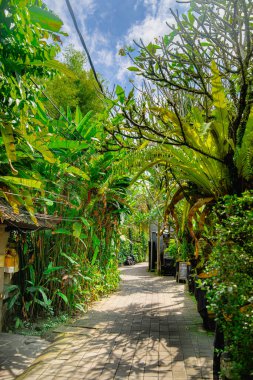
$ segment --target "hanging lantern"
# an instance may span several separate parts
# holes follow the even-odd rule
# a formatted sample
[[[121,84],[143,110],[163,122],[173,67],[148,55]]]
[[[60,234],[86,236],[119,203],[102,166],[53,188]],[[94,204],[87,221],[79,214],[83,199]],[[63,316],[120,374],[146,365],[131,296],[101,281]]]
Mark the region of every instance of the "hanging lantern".
[[[11,248],[9,249],[8,249],[5,255],[4,270],[4,272],[9,273],[14,273],[19,271],[19,258],[17,253],[15,249]]]

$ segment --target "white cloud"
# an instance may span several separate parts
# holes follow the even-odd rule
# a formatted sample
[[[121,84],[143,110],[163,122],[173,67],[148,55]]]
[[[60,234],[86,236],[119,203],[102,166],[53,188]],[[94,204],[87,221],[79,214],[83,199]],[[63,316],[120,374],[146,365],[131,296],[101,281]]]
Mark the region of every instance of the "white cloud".
[[[144,19],[133,24],[126,32],[124,37],[119,38],[116,47],[112,46],[109,34],[102,33],[99,29],[92,30],[91,34],[87,28],[87,20],[90,16],[95,17],[97,12],[99,12],[97,0],[71,0],[71,4],[81,32],[84,38],[93,61],[97,70],[107,74],[112,82],[118,81],[125,85],[128,78],[133,77],[133,73],[129,72],[126,68],[132,65],[128,58],[118,56],[118,50],[126,45],[132,45],[133,40],[139,41],[141,37],[145,45],[157,38],[169,33],[169,29],[165,22],[174,23],[170,11],[169,7],[178,8],[175,0],[136,0],[134,9],[140,8],[141,5],[145,7],[145,15]],[[44,0],[49,8],[53,10],[62,20],[64,24],[63,28],[70,36],[64,39],[64,45],[69,43],[73,44],[76,49],[83,51],[83,49],[66,5],[65,0]],[[139,82],[140,77],[136,78]],[[125,16],[130,18],[130,15]]]
[[[54,13],[55,13],[60,17],[63,22],[63,31],[67,33],[70,36],[64,40],[64,43],[69,44],[73,44],[75,48],[79,50],[83,50],[80,40],[77,34],[67,7],[65,0],[44,0],[49,9],[52,9]],[[96,0],[82,0],[81,5],[79,0],[71,0],[71,6],[75,15],[77,19],[78,25],[80,29],[82,34],[87,38],[88,34],[87,29],[85,23],[87,18],[91,15],[96,11]],[[82,8],[80,13],[80,4]]]
[[[174,19],[171,14],[170,9],[172,7],[176,4],[176,0],[139,0],[142,1],[146,9],[146,14],[145,18],[141,21],[132,25],[128,30],[123,40],[118,43],[118,50],[125,45],[133,45],[133,41],[139,42],[141,38],[145,45],[150,42],[154,42],[154,39],[161,37],[171,32],[167,24],[168,23],[170,25],[175,23]],[[131,62],[121,57],[117,58],[118,67],[118,71],[116,76],[118,80],[122,81],[126,81],[130,75],[127,67],[131,66]],[[137,81],[139,82],[139,76]]]
[[[125,38],[125,42],[130,43],[134,40],[138,41],[142,39],[144,43],[148,43],[154,41],[154,38],[161,37],[164,35],[169,33],[169,29],[166,23],[171,24],[175,22],[171,14],[170,9],[175,3],[175,0],[143,0],[146,8],[146,17],[140,22],[135,24],[129,29]]]
[[[117,70],[116,75],[116,79],[121,82],[125,82],[130,75],[130,73],[127,69],[130,65],[131,67],[131,62],[129,58],[127,57],[122,57],[118,55],[118,53],[117,52],[115,59],[116,57]]]
[[[93,59],[94,63],[99,64],[104,64],[105,66],[109,66],[113,64],[113,54],[109,50],[109,41],[105,34],[97,29],[92,32],[92,34],[88,32],[86,25],[86,21],[88,17],[95,13],[96,9],[96,0],[82,0],[81,2],[78,0],[71,0],[71,5],[76,18],[80,30],[85,40],[89,52]],[[65,0],[44,0],[48,7],[54,11],[62,20],[64,24],[62,29],[70,36],[65,39],[63,38],[64,44],[72,44],[78,50],[82,51],[84,50],[81,44],[78,34],[77,34],[68,10]]]
[[[98,51],[97,52],[95,60],[95,64],[100,64],[105,66],[108,67],[112,66],[114,62],[114,59],[112,51],[108,49],[101,49]]]
[[[71,0],[71,7],[73,8],[74,12],[78,14],[78,10],[80,10],[80,5],[82,6],[82,10],[85,10],[85,12],[82,12],[82,18],[86,18],[88,17],[95,12],[96,8],[96,1],[94,0],[82,0],[81,5],[79,0]],[[44,1],[50,10],[51,9],[57,14],[61,17],[65,13],[66,16],[68,16],[68,12],[66,15],[67,6],[65,0],[44,0]]]
[[[166,23],[167,21],[169,24],[173,22],[173,19],[170,17],[165,18],[165,19],[157,17],[148,16],[142,22],[131,27],[126,37],[126,42],[131,43],[134,39],[137,43],[140,39],[146,44],[150,43],[148,42],[153,42],[155,37],[156,38],[161,37],[170,32],[170,31]]]
[[[144,0],[144,4],[146,7],[148,12],[152,14],[153,14],[154,17],[156,13],[159,5],[159,0]]]
[[[109,45],[109,40],[104,33],[101,32],[97,29],[92,32],[92,35],[88,35],[86,36],[87,42],[88,47],[91,54],[95,54],[99,51],[101,47],[104,48],[108,47]]]

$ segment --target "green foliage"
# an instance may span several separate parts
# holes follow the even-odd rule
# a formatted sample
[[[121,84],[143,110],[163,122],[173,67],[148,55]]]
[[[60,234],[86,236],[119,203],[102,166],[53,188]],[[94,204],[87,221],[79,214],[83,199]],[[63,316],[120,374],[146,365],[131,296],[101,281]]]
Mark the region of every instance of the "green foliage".
[[[11,315],[15,315],[21,320],[34,322],[38,316],[46,317],[60,314],[64,311],[70,314],[74,314],[79,311],[85,311],[89,303],[98,299],[101,295],[109,293],[117,288],[119,281],[119,277],[116,258],[107,251],[107,256],[110,257],[105,265],[104,259],[101,263],[98,256],[99,249],[95,251],[97,255],[93,263],[88,259],[86,250],[77,243],[76,239],[67,235],[55,239],[51,233],[46,232],[42,232],[31,237],[28,235],[25,243],[20,244],[19,249],[21,262],[23,266],[16,279],[16,284],[12,285],[7,289],[8,295],[8,310]],[[53,258],[50,262],[45,250],[47,246],[51,247],[51,251],[54,244]],[[67,253],[60,251],[64,246],[68,248]],[[71,248],[76,252],[71,252]],[[89,239],[85,240],[88,244]],[[39,245],[40,249],[36,249]]]
[[[139,238],[140,240],[135,242],[133,246],[133,254],[136,260],[136,262],[145,262],[147,258],[147,252],[148,248],[147,243],[147,237],[144,231],[143,230],[139,236]]]
[[[132,228],[131,235],[129,238],[124,237],[124,241],[121,237],[118,258],[119,264],[123,264],[126,259],[130,254],[134,255],[135,260],[137,263],[146,261],[147,255],[147,238],[146,234],[143,230],[141,231],[137,228],[133,226]]]
[[[91,73],[84,69],[85,57],[71,47],[66,50],[63,65],[53,61],[58,49],[59,34],[62,23],[56,16],[41,7],[41,1],[20,1],[1,1],[0,31],[1,110],[0,114],[1,144],[0,190],[16,212],[24,205],[36,221],[35,208],[59,222],[55,231],[44,231],[21,238],[17,232],[16,239],[21,255],[21,270],[9,291],[8,308],[15,315],[17,326],[40,315],[52,316],[62,312],[73,313],[84,311],[89,303],[117,288],[119,277],[117,265],[124,255],[133,253],[138,261],[144,260],[147,249],[147,226],[151,219],[163,221],[163,211],[173,214],[175,204],[184,197],[187,201],[178,218],[180,232],[178,248],[171,242],[169,252],[174,255],[178,249],[181,259],[187,260],[193,253],[188,214],[197,230],[205,221],[205,199],[214,200],[227,193],[239,193],[252,185],[252,116],[251,107],[252,69],[252,48],[244,45],[239,67],[240,58],[231,59],[240,49],[233,49],[235,30],[240,30],[242,2],[238,1],[238,17],[230,17],[231,9],[227,1],[223,21],[218,27],[226,26],[226,35],[231,37],[226,45],[213,31],[217,26],[211,19],[213,2],[192,1],[191,10],[180,18],[175,14],[177,23],[172,32],[159,41],[141,46],[139,55],[135,54],[130,70],[153,81],[137,102],[132,91],[128,94],[118,85],[115,91],[115,99],[100,100]],[[209,291],[209,301],[226,336],[226,350],[232,354],[235,379],[248,373],[252,368],[252,275],[252,193],[239,198],[226,198],[215,211],[219,218],[214,252],[210,262],[210,270],[217,270],[217,277]],[[61,111],[56,110],[40,90],[43,84],[46,93]],[[130,182],[129,174],[134,175],[132,197],[127,192]],[[201,27],[207,23],[211,32],[203,37]],[[176,193],[175,188],[180,190],[180,197],[169,202]],[[133,50],[128,47],[121,54],[131,54]],[[127,237],[120,247],[120,234]],[[226,46],[229,56],[223,49],[220,53],[220,46]],[[125,227],[119,230],[124,216]],[[54,77],[59,68],[63,74]],[[141,174],[143,179],[142,184],[137,181]],[[233,22],[233,36],[229,34]],[[251,23],[244,33],[251,31]]]
[[[40,160],[41,156],[34,156],[34,152],[41,154],[46,160],[54,162],[53,154],[45,146],[45,141],[48,137],[47,125],[38,120],[40,112],[43,107],[39,100],[40,87],[35,83],[42,78],[51,77],[54,73],[58,63],[53,59],[59,51],[58,41],[62,24],[61,20],[45,8],[41,8],[42,3],[34,0],[29,1],[25,0],[21,5],[19,1],[1,1],[0,8],[0,29],[1,33],[0,46],[0,58],[1,62],[0,73],[1,77],[0,92],[0,102],[1,106],[0,119],[0,129],[2,137],[1,144],[2,148],[0,172],[1,177],[0,192],[18,213],[19,205],[24,205],[35,220],[34,215],[34,209],[30,190],[24,194],[22,190],[24,186],[42,191],[44,183],[32,165],[35,157]],[[37,132],[40,137],[40,144],[35,136]],[[7,189],[14,195],[8,195]]]
[[[182,238],[181,242],[179,243],[178,250],[179,254],[179,258],[184,261],[187,261],[193,256],[194,250],[193,244],[190,242],[189,241],[185,235]]]
[[[52,79],[43,81],[45,88],[45,93],[49,99],[53,101],[54,105],[45,97],[45,105],[51,117],[57,118],[61,115],[58,110],[53,106],[56,105],[58,109],[66,111],[69,107],[73,112],[78,107],[84,115],[90,111],[98,112],[103,109],[103,103],[99,95],[99,94],[96,82],[91,71],[85,70],[84,66],[86,62],[86,58],[84,54],[74,49],[72,45],[69,45],[65,50],[63,54],[64,60],[64,65],[69,71],[73,73],[74,78],[68,75],[65,75],[63,71],[57,76]]]
[[[150,203],[151,205],[149,190],[149,186],[151,186],[151,182],[142,180],[135,183],[132,181],[128,180],[129,185],[132,187],[127,190],[126,204],[128,205],[128,209],[126,209],[122,219],[120,243],[118,258],[120,263],[123,263],[130,254],[134,255],[136,262],[144,262],[147,258],[149,234],[149,224],[153,219],[157,217],[157,205],[155,202],[151,208]],[[113,169],[112,178],[117,172],[117,162]],[[131,154],[129,158],[131,159]]]
[[[169,244],[169,245],[166,249],[165,251],[169,257],[171,257],[175,259],[178,259],[178,245],[175,240],[176,239],[170,239]]]
[[[189,202],[192,223],[197,226],[197,220],[203,230],[205,211],[202,206],[215,201],[225,194],[239,194],[252,187],[252,79],[251,70],[253,59],[253,52],[251,39],[253,24],[249,21],[253,10],[252,2],[239,0],[235,6],[229,1],[211,1],[191,0],[189,11],[183,15],[172,11],[175,21],[169,34],[146,45],[144,43],[136,44],[136,50],[132,55],[132,49],[126,48],[120,51],[120,55],[129,55],[133,63],[129,69],[145,79],[146,83],[136,100],[132,90],[128,95],[118,85],[114,102],[109,103],[109,111],[107,115],[107,130],[113,138],[105,143],[112,149],[118,146],[131,150],[118,165],[118,173],[127,167],[136,180],[153,166],[167,167],[184,198]],[[174,210],[168,201],[168,214]],[[193,238],[193,227],[189,226],[190,232]],[[233,48],[240,45],[241,50]],[[196,216],[200,211],[203,216]],[[238,41],[249,41],[242,44]],[[235,28],[239,34],[234,33]]]
[[[20,285],[11,285],[8,289],[7,287],[7,292],[11,292],[12,294],[8,299],[7,306],[8,310],[14,311],[18,312],[20,308],[23,308],[23,317],[29,318],[33,318],[37,314],[40,309],[50,314],[52,313],[51,305],[52,301],[47,297],[48,289],[42,284],[43,280],[41,279],[38,283],[38,279],[35,274],[34,267],[30,264],[26,269],[28,273],[28,279],[25,280],[25,293],[22,292]],[[47,273],[48,268],[44,271]],[[37,312],[35,315],[35,307]]]
[[[245,379],[252,372],[253,364],[253,349],[252,345],[253,337],[253,247],[252,239],[253,229],[253,192],[246,192],[241,197],[233,196],[225,196],[218,204],[214,211],[213,216],[216,222],[216,233],[214,237],[214,248],[208,266],[208,270],[216,272],[217,274],[208,289],[208,297],[210,308],[215,313],[217,322],[221,327],[225,336],[225,351],[229,353],[231,357],[233,368],[233,379]]]
[[[219,0],[213,1],[192,0],[188,11],[184,14],[171,11],[176,21],[167,35],[148,44],[137,43],[135,52],[128,48],[121,49],[120,54],[130,56],[132,64],[129,70],[145,80],[145,84],[136,98],[132,90],[128,95],[118,86],[116,90],[115,100],[109,104],[105,122],[112,139],[105,142],[106,147],[113,149],[117,147],[126,148],[131,152],[121,159],[115,169],[115,173],[121,174],[127,167],[135,182],[153,168],[166,171],[173,177],[171,181],[176,189],[171,190],[167,183],[159,186],[166,188],[167,198],[164,203],[166,224],[171,216],[174,220],[179,242],[179,252],[182,258],[186,259],[192,256],[195,242],[195,256],[199,255],[201,234],[208,233],[207,225],[211,223],[208,214],[218,199],[226,194],[241,194],[248,189],[252,189],[253,152],[252,147],[252,67],[253,60],[252,37],[253,25],[251,21],[253,6],[251,1],[239,0],[235,2]],[[203,268],[209,252],[210,233],[206,238],[204,253],[200,252],[197,271]],[[183,198],[186,202],[184,211],[178,204]]]
[[[0,5],[2,10],[0,18],[1,38],[0,42],[2,89],[0,124],[2,135],[0,142],[2,147],[0,173],[0,195],[6,198],[18,215],[23,204],[29,212],[34,222],[37,223],[35,212],[43,212],[50,222],[59,221],[55,232],[45,231],[21,237],[20,233],[14,233],[13,238],[18,246],[21,269],[18,273],[7,301],[9,312],[21,320],[32,321],[39,315],[53,315],[63,312],[74,313],[78,310],[83,312],[89,302],[115,289],[119,280],[117,267],[118,231],[121,213],[128,211],[124,200],[129,182],[124,179],[114,178],[110,183],[107,181],[112,171],[112,164],[115,158],[113,153],[101,153],[101,140],[106,139],[103,127],[94,119],[92,110],[97,111],[102,108],[91,73],[85,71],[83,65],[85,60],[82,54],[74,51],[70,46],[65,52],[65,64],[52,60],[59,51],[58,43],[62,22],[44,7],[40,1],[3,1]],[[42,94],[42,83],[52,87],[52,97],[55,102],[65,108],[55,118],[53,112],[49,118],[47,108],[49,103]],[[53,79],[57,69],[64,74]],[[57,94],[57,88],[60,94],[65,96],[65,104]]]
[[[4,125],[10,123],[13,130],[20,127],[21,115],[29,110],[34,108],[38,90],[33,81],[37,78],[52,76],[52,72],[43,64],[53,59],[59,50],[58,45],[53,43],[42,43],[42,39],[47,39],[54,36],[51,31],[58,33],[62,24],[61,20],[56,16],[52,15],[49,11],[43,10],[43,15],[44,19],[49,21],[46,26],[43,22],[43,30],[40,22],[35,16],[42,10],[34,5],[38,1],[23,1],[21,7],[18,1],[2,1],[0,6],[1,10],[0,26],[1,34],[1,39],[0,43],[1,49],[1,96],[0,100],[1,104],[1,131],[4,127]],[[51,22],[52,16],[54,19],[54,28]],[[40,61],[41,65],[37,65]]]
[[[101,128],[97,128],[90,116],[83,116],[78,108],[74,117],[70,111],[65,116],[50,124],[50,130],[53,136],[58,136],[58,132],[67,134],[69,138],[60,139],[53,142],[50,138],[50,151],[57,159],[54,164],[42,162],[36,164],[36,168],[40,175],[47,178],[47,186],[48,198],[39,199],[39,205],[47,204],[48,214],[58,214],[62,220],[53,233],[48,231],[33,234],[28,237],[24,247],[21,243],[19,250],[22,254],[22,269],[19,273],[19,283],[24,284],[20,289],[17,302],[10,296],[11,309],[24,319],[33,320],[38,315],[57,314],[63,312],[73,313],[85,310],[88,304],[102,295],[114,290],[117,286],[119,279],[117,267],[118,229],[121,213],[128,211],[125,202],[126,192],[129,182],[126,178],[114,179],[108,184],[108,178],[111,174],[114,155],[109,153],[101,154],[96,153],[97,148],[100,144],[97,137],[102,134]],[[81,137],[81,141],[77,139],[77,130]]]

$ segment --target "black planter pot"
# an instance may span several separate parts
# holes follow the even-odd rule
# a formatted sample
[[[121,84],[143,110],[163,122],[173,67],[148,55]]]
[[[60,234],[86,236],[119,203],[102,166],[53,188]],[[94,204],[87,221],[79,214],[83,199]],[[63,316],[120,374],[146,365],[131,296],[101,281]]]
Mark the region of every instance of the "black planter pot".
[[[163,260],[163,264],[161,270],[162,268],[162,274],[166,276],[174,276],[174,278],[176,274],[175,259],[173,258],[164,258]]]
[[[218,324],[216,324],[215,331],[214,347],[213,362],[213,380],[219,380],[220,378],[219,374],[221,367],[221,350],[225,349],[224,348],[224,336],[222,331],[219,327]]]
[[[198,276],[196,276],[194,282],[194,294],[197,301],[197,309],[203,321],[203,326],[206,330],[213,331],[215,330],[215,325],[214,316],[211,317],[211,313],[208,312],[207,306],[208,304],[206,296],[206,292],[205,290],[200,288],[197,282],[198,278]]]

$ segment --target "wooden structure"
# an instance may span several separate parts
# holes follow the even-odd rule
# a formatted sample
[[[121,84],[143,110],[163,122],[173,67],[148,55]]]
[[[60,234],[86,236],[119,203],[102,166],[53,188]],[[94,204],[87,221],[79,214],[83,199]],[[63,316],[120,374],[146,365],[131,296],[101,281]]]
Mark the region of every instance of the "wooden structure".
[[[49,215],[36,214],[37,224],[32,220],[30,214],[26,210],[22,209],[19,210],[19,214],[15,213],[10,205],[4,200],[0,198],[0,331],[2,331],[3,309],[4,290],[5,286],[10,284],[13,273],[18,270],[18,253],[16,253],[17,257],[17,260],[12,259],[11,255],[6,255],[6,250],[8,246],[8,242],[10,231],[15,230],[19,230],[19,232],[23,232],[34,231],[45,229],[53,229],[53,224],[48,221]]]
[[[162,225],[157,222],[154,222],[150,224],[150,229],[149,252],[149,270],[152,271],[158,270],[156,271],[161,274],[161,270],[164,264],[164,260],[165,258],[164,254],[164,250],[168,247],[170,236],[173,236],[174,232],[173,228],[170,228],[170,231],[163,229],[163,225]],[[161,233],[162,229],[164,231]]]

